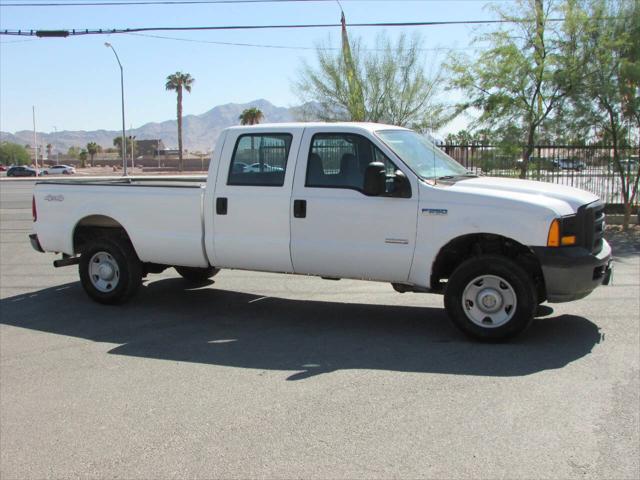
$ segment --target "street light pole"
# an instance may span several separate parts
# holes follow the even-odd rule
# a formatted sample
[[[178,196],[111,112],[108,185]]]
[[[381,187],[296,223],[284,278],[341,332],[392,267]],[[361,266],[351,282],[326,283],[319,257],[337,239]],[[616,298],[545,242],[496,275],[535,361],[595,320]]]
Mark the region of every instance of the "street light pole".
[[[35,110],[35,106],[32,106],[33,122],[33,128],[34,150],[35,167],[36,173],[36,177],[38,174],[38,151],[37,140],[36,131]]]
[[[117,61],[120,68],[121,78],[121,91],[122,113],[122,151],[123,171],[123,175],[127,177],[127,162],[126,147],[125,124],[125,115],[124,92],[124,85],[123,68],[116,51],[113,46],[109,43],[105,41],[105,46],[113,51]]]

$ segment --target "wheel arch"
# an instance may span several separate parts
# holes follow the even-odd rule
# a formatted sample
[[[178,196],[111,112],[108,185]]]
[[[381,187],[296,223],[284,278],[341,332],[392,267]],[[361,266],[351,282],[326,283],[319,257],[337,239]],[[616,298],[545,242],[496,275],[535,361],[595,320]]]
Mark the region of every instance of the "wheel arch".
[[[514,239],[501,235],[486,233],[473,233],[456,237],[440,248],[431,266],[430,286],[433,291],[442,291],[445,285],[443,281],[447,279],[459,265],[471,257],[484,254],[502,255],[515,261],[526,269],[535,282],[540,303],[546,299],[546,292],[540,262],[531,249]]]
[[[117,237],[126,239],[135,251],[135,247],[125,227],[118,221],[111,216],[99,214],[92,214],[79,219],[74,226],[72,236],[72,243],[73,251],[76,255],[81,252],[84,245],[92,239],[104,236],[109,237]]]

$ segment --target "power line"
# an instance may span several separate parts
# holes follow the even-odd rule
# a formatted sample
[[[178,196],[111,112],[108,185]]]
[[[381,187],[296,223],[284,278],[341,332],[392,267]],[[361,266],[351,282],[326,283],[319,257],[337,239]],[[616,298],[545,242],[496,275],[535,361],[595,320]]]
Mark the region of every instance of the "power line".
[[[248,43],[230,42],[184,38],[157,35],[140,33],[131,33],[128,35],[157,39],[195,43],[210,44],[225,46],[251,47],[260,48],[282,49],[295,50],[307,50],[338,51],[343,49],[340,47],[322,47],[300,46],[284,45],[262,44]],[[441,47],[435,47],[433,48],[420,48],[419,51],[442,51],[465,50],[472,50],[479,49],[482,47],[463,47],[459,48]],[[364,51],[382,51],[385,49],[360,48]]]
[[[228,30],[254,30],[277,29],[304,29],[341,27],[341,23],[326,23],[324,24],[301,24],[245,25],[173,27],[143,27],[120,29],[99,29],[95,30],[85,29],[57,30],[23,30],[7,29],[0,31],[0,35],[28,36],[49,37],[76,36],[110,34],[133,33],[159,31],[205,31]],[[355,23],[349,23],[348,27],[416,27],[462,25],[495,24],[518,23],[518,20],[506,19],[499,19],[495,20],[435,21],[399,22]],[[545,19],[549,22],[563,22],[564,18]]]
[[[24,3],[0,3],[0,7],[63,7],[86,6],[132,6],[163,5],[201,5],[224,4],[277,3],[318,3],[335,2],[335,0],[136,0],[123,0],[121,1],[113,0],[111,1],[90,1],[68,2],[52,2],[48,1]],[[488,3],[489,0],[399,0],[406,2],[435,3],[444,3],[445,1],[466,2],[479,2]],[[389,0],[341,0],[345,2],[384,2]],[[512,2],[516,0],[496,0],[502,2]]]

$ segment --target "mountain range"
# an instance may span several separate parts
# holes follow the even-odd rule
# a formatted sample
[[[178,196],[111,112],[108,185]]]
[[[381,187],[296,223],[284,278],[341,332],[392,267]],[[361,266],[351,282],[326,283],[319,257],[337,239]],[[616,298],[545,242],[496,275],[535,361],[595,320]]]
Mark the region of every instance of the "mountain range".
[[[214,107],[201,115],[187,115],[183,117],[183,148],[193,151],[206,151],[213,148],[221,130],[230,126],[239,124],[238,117],[244,109],[255,107],[261,110],[264,115],[263,123],[279,123],[295,121],[299,107],[284,108],[276,106],[264,99],[260,99],[244,104],[231,103]],[[45,146],[50,143],[54,146],[54,150],[63,153],[73,146],[84,147],[90,142],[95,142],[105,148],[112,147],[114,138],[121,135],[121,130],[107,130],[81,131],[60,131],[53,133],[37,132],[38,146]],[[127,135],[135,135],[137,140],[150,139],[161,139],[167,148],[177,148],[178,141],[176,120],[173,119],[161,122],[152,122],[127,131]],[[0,132],[0,141],[7,141],[25,145],[33,145],[33,131],[24,130],[13,133]]]

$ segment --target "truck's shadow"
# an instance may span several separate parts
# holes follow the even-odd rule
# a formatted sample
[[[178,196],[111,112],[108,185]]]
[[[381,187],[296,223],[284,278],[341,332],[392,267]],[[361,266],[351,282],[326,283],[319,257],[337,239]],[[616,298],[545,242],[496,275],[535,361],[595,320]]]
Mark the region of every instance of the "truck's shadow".
[[[450,325],[443,309],[290,300],[208,288],[189,290],[180,278],[150,282],[130,304],[117,307],[101,306],[88,300],[77,282],[0,301],[2,324],[119,345],[109,352],[114,354],[266,370],[290,371],[289,380],[300,380],[319,374],[345,369],[374,369],[394,371],[496,376],[519,376],[562,367],[588,354],[601,338],[597,325],[582,317],[563,315],[538,319],[521,338],[506,344],[480,344],[466,339]]]

